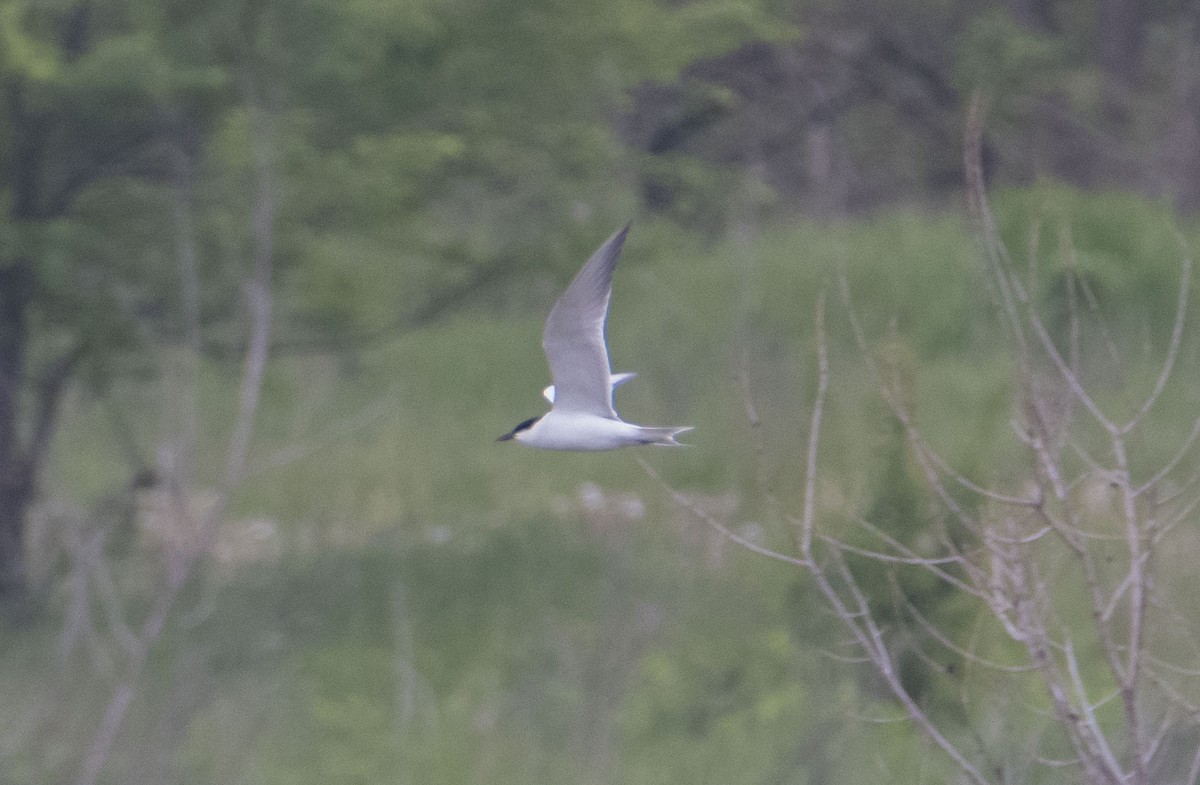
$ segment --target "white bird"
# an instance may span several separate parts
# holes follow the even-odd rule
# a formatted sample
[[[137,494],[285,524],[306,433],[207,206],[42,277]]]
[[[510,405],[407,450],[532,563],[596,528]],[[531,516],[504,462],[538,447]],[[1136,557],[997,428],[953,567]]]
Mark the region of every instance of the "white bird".
[[[554,383],[542,392],[552,405],[548,413],[521,422],[497,441],[514,440],[533,447],[552,450],[595,451],[645,444],[681,446],[674,438],[692,427],[647,427],[621,421],[612,404],[613,389],[636,375],[631,373],[612,374],[605,339],[605,325],[611,292],[612,275],[630,226],[626,226],[614,234],[592,255],[553,306],[545,324],[542,343]]]

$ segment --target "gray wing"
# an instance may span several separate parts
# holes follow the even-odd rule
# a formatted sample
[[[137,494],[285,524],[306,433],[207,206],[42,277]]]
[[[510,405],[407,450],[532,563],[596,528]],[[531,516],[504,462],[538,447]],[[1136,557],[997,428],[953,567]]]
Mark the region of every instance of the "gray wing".
[[[553,409],[584,412],[617,419],[613,408],[609,358],[605,342],[605,324],[611,292],[612,275],[630,226],[626,225],[610,237],[589,259],[554,305],[546,321],[543,336],[543,345],[556,392]]]

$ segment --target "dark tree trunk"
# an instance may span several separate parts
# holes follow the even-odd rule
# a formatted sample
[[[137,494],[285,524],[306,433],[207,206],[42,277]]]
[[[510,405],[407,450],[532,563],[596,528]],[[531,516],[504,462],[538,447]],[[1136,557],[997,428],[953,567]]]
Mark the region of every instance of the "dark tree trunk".
[[[19,595],[26,589],[24,546],[25,517],[33,495],[32,473],[21,439],[18,425],[21,390],[24,384],[30,287],[27,265],[19,261],[0,268],[0,601]]]
[[[31,495],[24,487],[10,487],[5,477],[5,485],[0,494],[0,605],[19,600],[26,595],[27,588],[27,576],[25,567],[24,536],[25,519]]]
[[[1147,16],[1144,0],[1101,0],[1098,10],[1099,14],[1097,29],[1100,64],[1106,77],[1124,87],[1132,86],[1140,76]]]
[[[1055,20],[1050,0],[1009,0],[1008,6],[1015,20],[1024,27],[1041,32],[1048,32],[1057,31],[1058,27]]]

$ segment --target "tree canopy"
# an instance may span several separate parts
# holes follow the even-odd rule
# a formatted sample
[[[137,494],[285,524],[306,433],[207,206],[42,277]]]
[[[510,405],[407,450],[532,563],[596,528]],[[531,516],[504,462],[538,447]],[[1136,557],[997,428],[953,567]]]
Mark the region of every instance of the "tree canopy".
[[[1178,663],[1197,647],[1188,627],[1133,608],[1133,584],[1187,595],[1186,546],[1139,572],[1168,535],[1186,544],[1195,401],[1186,273],[1192,216],[1200,201],[1200,12],[1196,3],[1125,0],[605,0],[585,5],[564,0],[0,0],[0,606],[0,699],[19,707],[0,720],[0,779],[13,782],[400,781],[859,782],[867,765],[839,749],[877,749],[869,770],[953,779],[956,760],[929,747],[966,754],[976,781],[1050,781],[1048,760],[1086,768],[1070,743],[1104,745],[1142,712],[1162,720],[1153,748],[1118,745],[1096,771],[1196,771],[1191,682],[1140,705],[1122,669],[1135,645],[1102,628],[1101,650],[1074,651],[1096,617],[1148,620],[1147,650]],[[536,339],[546,307],[599,240],[633,218],[636,224],[617,279],[609,335],[617,370],[648,370],[620,392],[623,407],[699,424],[696,447],[663,461],[490,452],[492,431],[535,404],[545,370]],[[1079,694],[1048,702],[1002,621],[1023,585],[1069,622],[1039,640]],[[1119,427],[1101,413],[1131,400],[1141,437],[1117,435],[1149,476],[1112,470],[1096,440]],[[972,218],[963,219],[963,122],[973,113]],[[1096,713],[1096,731],[1076,723],[1017,739],[1003,729]],[[1042,514],[1047,526],[1004,551],[994,521],[1024,525]],[[1094,577],[1092,604],[1070,592],[1072,553]],[[1051,578],[987,580],[1005,559]],[[806,448],[821,424],[821,476],[807,474]],[[1123,535],[1107,489],[1129,490]],[[977,666],[1009,662],[1002,687],[987,683]],[[980,633],[981,597],[1002,622]],[[854,731],[846,715],[889,720]],[[998,302],[1021,318],[988,322]],[[1023,493],[1062,493],[1051,506]]]

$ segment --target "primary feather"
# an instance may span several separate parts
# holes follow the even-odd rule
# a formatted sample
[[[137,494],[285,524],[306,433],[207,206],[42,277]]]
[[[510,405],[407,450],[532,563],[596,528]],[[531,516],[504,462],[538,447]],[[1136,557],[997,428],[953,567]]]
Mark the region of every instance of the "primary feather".
[[[611,236],[589,259],[554,305],[546,321],[543,333],[543,345],[556,392],[553,408],[557,410],[585,412],[617,419],[613,406],[610,364],[605,341],[605,324],[611,293],[612,275],[630,227],[628,224]]]

